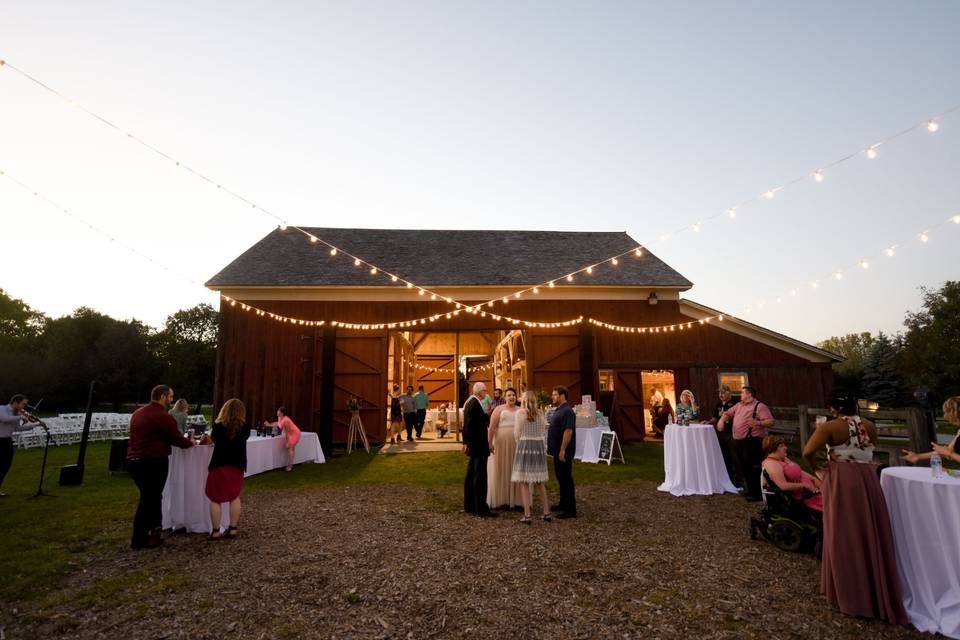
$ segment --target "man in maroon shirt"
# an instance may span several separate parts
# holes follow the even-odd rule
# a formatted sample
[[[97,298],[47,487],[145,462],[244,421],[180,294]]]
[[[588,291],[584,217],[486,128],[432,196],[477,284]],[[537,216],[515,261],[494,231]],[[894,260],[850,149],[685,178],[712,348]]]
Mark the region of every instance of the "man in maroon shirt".
[[[171,453],[171,445],[186,449],[194,445],[193,440],[185,438],[179,430],[175,418],[168,413],[167,408],[174,398],[174,391],[168,385],[157,385],[151,392],[151,402],[133,413],[130,423],[130,435],[127,455],[129,472],[140,493],[139,501],[133,524],[132,548],[139,549],[159,546],[162,542],[160,535],[162,528],[162,494],[168,475],[168,458]]]

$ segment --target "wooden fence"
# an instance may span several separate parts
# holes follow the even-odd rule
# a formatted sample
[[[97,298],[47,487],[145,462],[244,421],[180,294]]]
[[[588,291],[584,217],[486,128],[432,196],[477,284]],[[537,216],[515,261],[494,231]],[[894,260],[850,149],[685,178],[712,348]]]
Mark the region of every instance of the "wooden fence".
[[[900,464],[900,449],[907,449],[918,452],[931,451],[930,443],[937,440],[935,424],[931,425],[928,415],[921,408],[912,407],[898,410],[861,410],[861,416],[876,424],[880,442],[875,447],[875,456],[878,462],[896,466]],[[775,426],[769,430],[772,434],[783,436],[788,440],[790,453],[799,456],[816,427],[817,418],[821,416],[830,420],[830,412],[825,408],[816,408],[800,405],[796,407],[770,407],[776,420]]]

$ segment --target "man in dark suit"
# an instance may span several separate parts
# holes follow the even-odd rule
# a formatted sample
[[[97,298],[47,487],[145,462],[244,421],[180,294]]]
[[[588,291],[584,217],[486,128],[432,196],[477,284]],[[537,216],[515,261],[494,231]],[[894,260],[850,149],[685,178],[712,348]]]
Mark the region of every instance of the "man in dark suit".
[[[484,409],[482,401],[487,394],[484,383],[478,382],[473,385],[473,393],[464,405],[463,432],[463,451],[469,460],[464,486],[464,512],[481,517],[496,517],[496,513],[492,512],[487,504],[487,461],[492,449],[488,441],[489,416]]]

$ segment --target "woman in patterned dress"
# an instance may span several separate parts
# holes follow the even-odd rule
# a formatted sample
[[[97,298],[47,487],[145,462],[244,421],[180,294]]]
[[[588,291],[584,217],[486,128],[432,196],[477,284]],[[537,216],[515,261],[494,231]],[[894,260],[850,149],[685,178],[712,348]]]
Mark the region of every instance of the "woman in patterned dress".
[[[542,518],[546,523],[551,520],[545,483],[548,479],[545,438],[546,434],[546,421],[535,392],[528,391],[524,393],[522,409],[515,415],[514,434],[517,445],[513,465],[511,480],[516,483],[520,483],[521,498],[525,514],[520,521],[525,524],[531,524],[531,495],[530,484],[538,484],[543,513]]]

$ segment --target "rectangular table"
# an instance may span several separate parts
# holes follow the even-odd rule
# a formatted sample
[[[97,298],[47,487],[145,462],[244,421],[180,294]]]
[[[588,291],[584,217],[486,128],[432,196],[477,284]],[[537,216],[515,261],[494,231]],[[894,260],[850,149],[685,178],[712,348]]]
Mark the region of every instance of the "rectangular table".
[[[921,631],[942,634],[951,638],[960,638],[960,533],[960,479],[947,476],[932,478],[930,468],[916,467],[892,467],[882,470],[880,482],[889,510],[905,607],[910,623]]]
[[[185,529],[190,532],[211,533],[209,502],[205,494],[205,486],[209,464],[213,450],[213,445],[199,445],[189,449],[174,448],[170,458],[169,474],[163,493],[163,529]],[[287,459],[283,436],[265,437],[251,436],[247,442],[247,467],[245,477],[286,466]],[[324,463],[325,459],[316,433],[303,431],[295,452],[295,464],[308,463]],[[229,522],[229,509],[223,508],[221,518],[222,525],[225,529]]]
[[[657,489],[676,496],[721,494],[725,492],[738,493],[728,476],[714,427],[708,424],[694,424],[687,426],[668,424],[664,434],[664,457],[665,481]]]

